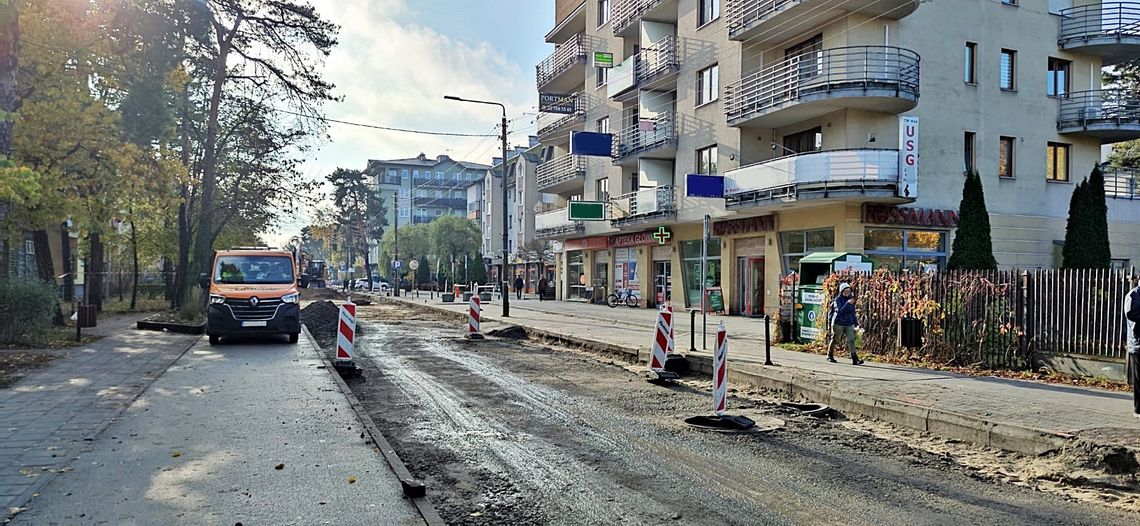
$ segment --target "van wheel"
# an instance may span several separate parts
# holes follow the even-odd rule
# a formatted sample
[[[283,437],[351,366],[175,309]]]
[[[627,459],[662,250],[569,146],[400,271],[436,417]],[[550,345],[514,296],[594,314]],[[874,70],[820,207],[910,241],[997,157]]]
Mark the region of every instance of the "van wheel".
[[[298,343],[299,339],[299,333],[290,333],[289,336],[289,342],[290,344],[294,344]]]
[[[220,336],[218,335],[209,335],[209,344],[212,345],[218,345],[220,342]]]

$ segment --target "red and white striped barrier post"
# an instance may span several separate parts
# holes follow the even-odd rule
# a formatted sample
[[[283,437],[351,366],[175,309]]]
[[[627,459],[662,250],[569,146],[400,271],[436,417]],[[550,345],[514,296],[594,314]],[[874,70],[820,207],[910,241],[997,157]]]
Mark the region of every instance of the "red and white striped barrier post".
[[[650,361],[650,369],[657,371],[663,371],[669,350],[673,345],[671,340],[672,324],[672,313],[662,309],[658,313],[654,338],[652,346],[652,353]]]
[[[664,309],[667,314],[667,320],[669,329],[668,340],[668,346],[666,350],[666,355],[675,353],[675,347],[674,314],[672,306],[665,306]]]
[[[716,348],[714,354],[713,381],[713,388],[714,410],[718,416],[723,416],[726,409],[727,387],[727,360],[728,344],[727,331],[722,321],[716,333]]]
[[[476,295],[472,295],[469,302],[468,333],[467,331],[466,337],[470,339],[482,339],[484,338],[480,331],[480,324],[481,306],[479,297]]]
[[[356,304],[349,302],[342,304],[339,314],[336,359],[337,362],[353,362],[353,357],[356,322]]]

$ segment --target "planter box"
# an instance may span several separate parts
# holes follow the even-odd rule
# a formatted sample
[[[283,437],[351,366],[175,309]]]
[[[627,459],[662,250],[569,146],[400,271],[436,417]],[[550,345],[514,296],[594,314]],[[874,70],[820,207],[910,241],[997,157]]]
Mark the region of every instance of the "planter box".
[[[462,301],[465,302],[469,302],[473,295],[472,293],[468,292],[464,292],[462,295]]]
[[[455,297],[454,294],[450,293],[445,293],[441,295],[441,298],[443,302],[451,303],[455,301]]]
[[[492,301],[492,293],[487,292],[483,292],[479,294],[480,300],[482,302],[488,302]]]

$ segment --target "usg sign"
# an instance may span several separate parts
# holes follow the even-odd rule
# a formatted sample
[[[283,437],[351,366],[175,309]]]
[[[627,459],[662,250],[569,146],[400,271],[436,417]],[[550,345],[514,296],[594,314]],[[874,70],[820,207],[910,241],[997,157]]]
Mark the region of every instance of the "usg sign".
[[[919,162],[919,121],[917,117],[903,115],[900,119],[900,132],[899,179],[897,191],[898,196],[912,199],[917,197],[917,182]]]

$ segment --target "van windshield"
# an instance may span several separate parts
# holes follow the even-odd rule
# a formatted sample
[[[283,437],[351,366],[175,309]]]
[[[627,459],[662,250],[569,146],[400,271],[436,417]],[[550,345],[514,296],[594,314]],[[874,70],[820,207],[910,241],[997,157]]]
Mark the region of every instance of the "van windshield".
[[[280,256],[267,256],[249,255],[247,256],[220,256],[217,261],[214,276],[214,282],[224,284],[292,284],[295,279],[290,257]]]

